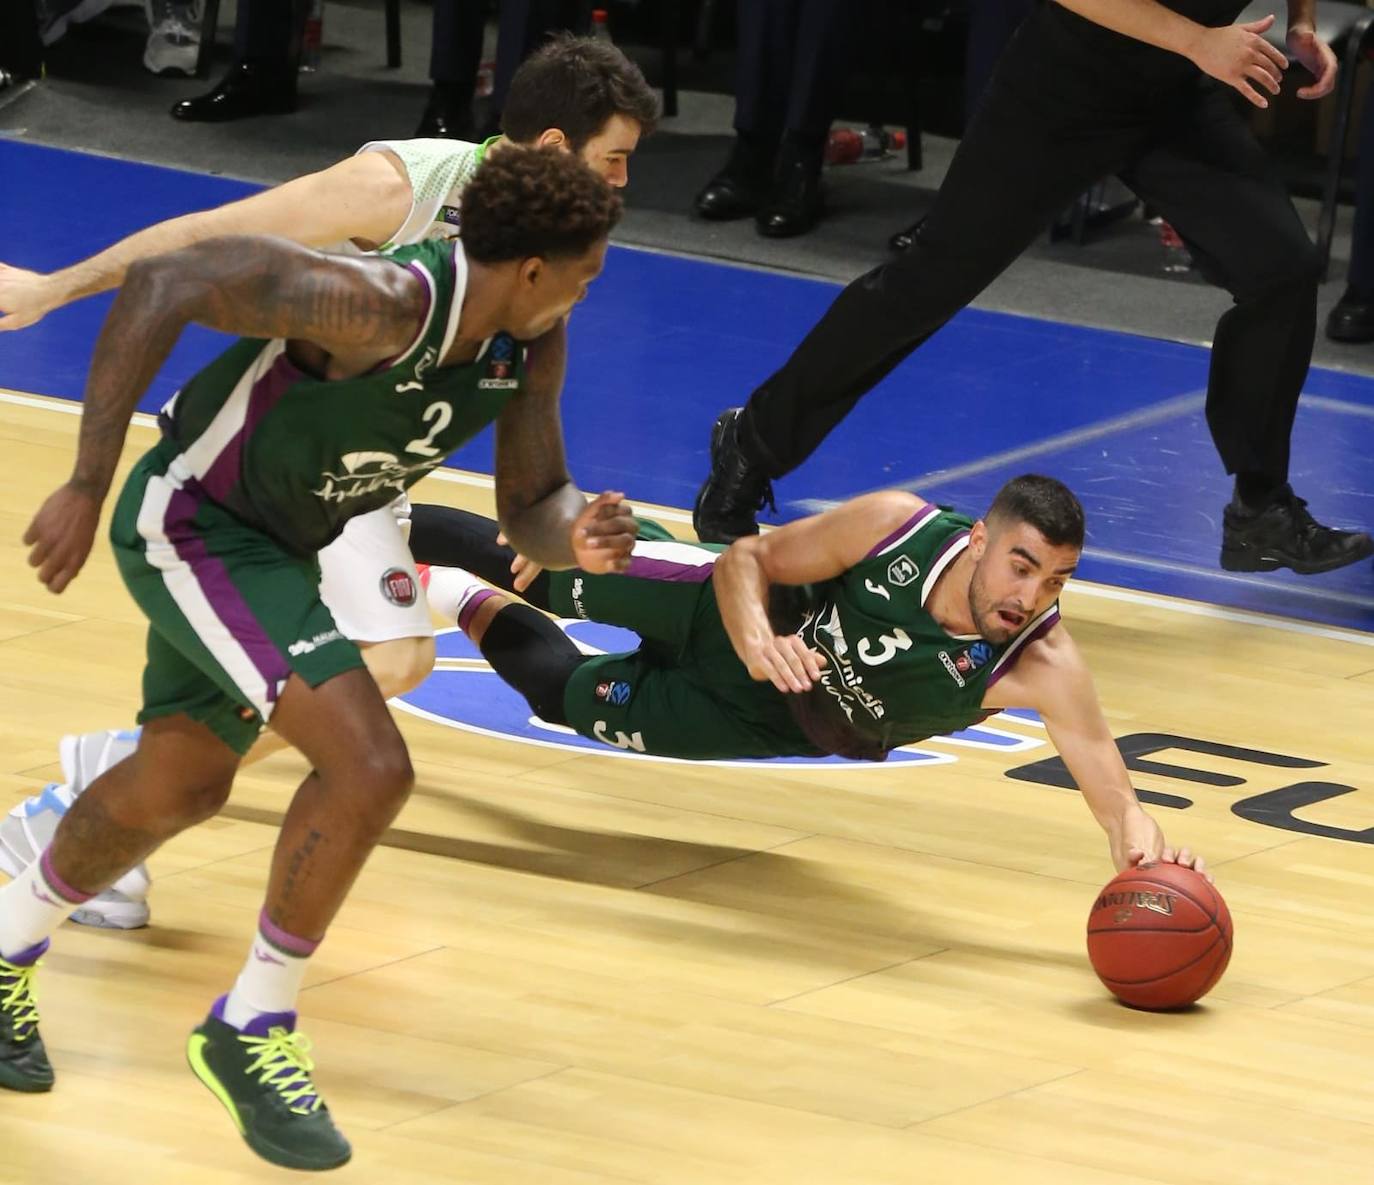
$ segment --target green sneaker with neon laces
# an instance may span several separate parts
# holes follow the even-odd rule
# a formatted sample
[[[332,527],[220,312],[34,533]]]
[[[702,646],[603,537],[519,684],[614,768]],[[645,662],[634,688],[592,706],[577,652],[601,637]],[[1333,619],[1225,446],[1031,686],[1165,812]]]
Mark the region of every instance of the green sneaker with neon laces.
[[[9,959],[0,958],[0,1088],[29,1093],[51,1091],[54,1075],[38,1030],[38,1014],[32,981],[40,957],[49,947],[46,939]]]
[[[193,1030],[187,1045],[187,1059],[194,1073],[222,1103],[249,1147],[266,1161],[291,1169],[326,1170],[341,1166],[351,1158],[351,1147],[334,1123],[310,1076],[309,1040],[295,1030],[296,1012],[260,1015],[241,1031],[223,1020],[225,997],[219,998],[205,1021]]]

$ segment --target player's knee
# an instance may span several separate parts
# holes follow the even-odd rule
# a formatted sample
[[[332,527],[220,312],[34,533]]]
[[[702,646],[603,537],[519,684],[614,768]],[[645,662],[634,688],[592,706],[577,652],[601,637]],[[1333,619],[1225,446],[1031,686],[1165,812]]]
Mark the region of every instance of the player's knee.
[[[1323,269],[1321,253],[1301,229],[1286,236],[1278,237],[1261,252],[1251,257],[1251,267],[1234,282],[1227,284],[1237,301],[1258,300],[1296,305],[1315,303]]]
[[[433,670],[435,659],[435,643],[433,637],[409,637],[368,645],[363,650],[363,657],[384,698],[401,695],[422,683]]]
[[[177,831],[196,825],[217,815],[228,800],[234,779],[231,775],[210,775],[186,784],[176,797],[179,817],[168,822],[175,822]]]
[[[397,735],[396,743],[377,746],[354,768],[352,780],[357,789],[358,808],[372,829],[379,832],[389,826],[408,798],[415,781],[414,770],[405,746]]]

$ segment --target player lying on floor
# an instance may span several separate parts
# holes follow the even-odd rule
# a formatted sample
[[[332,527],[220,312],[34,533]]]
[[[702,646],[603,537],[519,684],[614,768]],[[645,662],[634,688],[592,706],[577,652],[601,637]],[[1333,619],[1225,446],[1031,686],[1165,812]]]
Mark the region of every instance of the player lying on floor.
[[[1068,488],[1050,478],[1025,476],[1006,484],[983,520],[975,523],[899,491],[867,495],[821,515],[725,546],[678,542],[659,526],[642,520],[628,574],[600,578],[581,571],[537,572],[500,541],[495,520],[442,506],[416,505],[412,541],[427,572],[429,602],[438,616],[458,622],[500,676],[525,696],[536,716],[612,746],[691,760],[830,754],[881,760],[889,749],[969,726],[1008,706],[1036,709],[1107,837],[1118,870],[1140,859],[1175,861],[1202,869],[1202,859],[1167,845],[1157,824],[1139,805],[1080,653],[1059,618],[1057,596],[1077,563],[1084,532],[1082,508]],[[0,862],[23,866],[39,851],[42,828],[91,780],[134,748],[136,733],[99,733],[63,739],[64,783],[18,805],[0,824]],[[628,627],[644,639],[638,651],[588,657],[540,610]],[[534,573],[521,603],[495,591],[473,576],[512,591]]]
[[[460,625],[499,676],[523,695],[537,716],[613,747],[662,756],[699,760],[832,754],[881,761],[891,749],[969,726],[1006,707],[1036,709],[1107,839],[1118,870],[1145,859],[1177,862],[1204,871],[1204,861],[1186,849],[1173,849],[1138,801],[1080,653],[1060,619],[1058,596],[1079,560],[1084,536],[1083,510],[1071,491],[1054,479],[1029,474],[1007,483],[977,523],[900,491],[877,492],[726,548],[675,541],[660,526],[643,520],[628,572],[602,577],[575,570],[537,573],[518,603],[475,578],[513,591],[520,564],[490,518],[441,506],[415,506],[416,560],[434,565],[426,575],[431,609]],[[643,639],[633,652],[588,656],[542,611],[629,628]]]

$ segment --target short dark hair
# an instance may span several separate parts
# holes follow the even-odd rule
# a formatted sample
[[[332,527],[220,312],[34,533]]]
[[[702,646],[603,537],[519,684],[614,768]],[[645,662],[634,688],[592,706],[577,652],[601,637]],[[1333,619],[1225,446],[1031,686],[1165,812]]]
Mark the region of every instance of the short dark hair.
[[[1010,480],[998,492],[985,518],[990,522],[997,520],[1014,523],[1023,522],[1035,528],[1053,546],[1071,546],[1080,551],[1084,545],[1085,521],[1082,505],[1072,491],[1057,479],[1029,473]]]
[[[549,128],[561,129],[573,151],[580,151],[617,113],[636,121],[645,135],[653,131],[660,114],[660,102],[639,68],[624,53],[608,42],[564,33],[555,36],[523,62],[512,78],[502,111],[501,129],[508,138],[519,143],[531,143]]]
[[[467,257],[480,263],[495,263],[532,257],[569,258],[582,255],[596,242],[607,237],[621,215],[622,202],[613,189],[576,157],[552,147],[541,149],[510,144],[490,153],[462,193],[460,219],[462,244]]]

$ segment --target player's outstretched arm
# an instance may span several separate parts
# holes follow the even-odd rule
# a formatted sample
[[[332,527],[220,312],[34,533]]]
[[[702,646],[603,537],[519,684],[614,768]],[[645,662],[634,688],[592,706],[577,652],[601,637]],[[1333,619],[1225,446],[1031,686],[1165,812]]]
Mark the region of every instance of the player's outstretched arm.
[[[389,152],[366,152],[317,172],[218,208],[177,217],[138,231],[90,258],[48,275],[0,263],[0,331],[19,329],[37,322],[48,312],[84,297],[120,286],[129,267],[138,260],[176,250],[213,237],[235,234],[273,234],[310,246],[331,246],[354,238],[365,244],[384,244],[405,221],[414,197],[402,163]]]
[[[323,255],[284,240],[245,236],[215,240],[134,264],[101,329],[86,385],[77,457],[72,477],[40,509],[23,538],[32,548],[29,561],[52,592],[60,593],[86,562],[101,505],[108,492],[134,408],[185,327],[190,321],[246,337],[303,339],[357,363],[385,359],[409,346],[423,319],[428,297],[421,280],[407,269],[377,258],[353,259]]]
[[[793,522],[772,532],[737,539],[715,564],[712,580],[723,624],[737,654],[755,680],[768,681],[784,693],[806,692],[820,676],[823,659],[795,636],[779,636],[772,629],[767,610],[770,584],[807,584],[836,577],[860,561],[926,504],[919,497],[900,491],[885,491],[856,498],[824,513]]]
[[[541,567],[556,570],[577,567],[597,574],[625,570],[637,533],[631,510],[620,493],[605,492],[589,502],[573,483],[566,465],[559,408],[566,358],[566,326],[563,321],[528,347],[523,387],[505,406],[496,423],[495,489],[498,519],[511,548]]]
[[[1114,865],[1120,871],[1142,862],[1175,862],[1206,873],[1204,860],[1187,849],[1170,847],[1156,821],[1142,808],[1103,712],[1087,664],[1062,623],[1041,638],[1029,644],[1008,676],[1000,682],[984,707],[1018,706],[1035,708],[1040,714],[1050,737],[1099,825],[1106,831]]]

